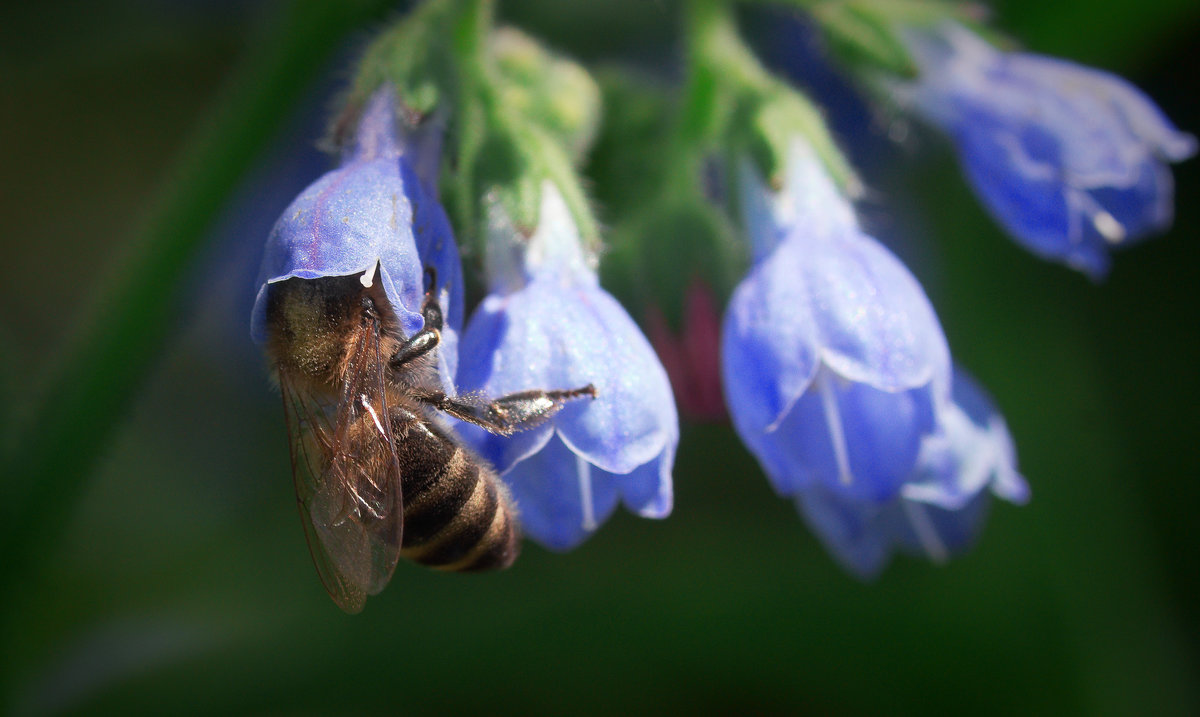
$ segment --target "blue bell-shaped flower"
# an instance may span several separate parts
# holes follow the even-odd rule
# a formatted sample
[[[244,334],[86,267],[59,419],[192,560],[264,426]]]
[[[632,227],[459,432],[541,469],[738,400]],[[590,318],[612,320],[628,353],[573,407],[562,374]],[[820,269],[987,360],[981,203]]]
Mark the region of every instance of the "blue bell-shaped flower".
[[[424,326],[420,311],[425,289],[425,267],[435,268],[445,322],[438,351],[439,373],[449,389],[457,368],[457,338],[463,322],[462,273],[458,252],[450,225],[434,193],[431,180],[422,182],[413,168],[412,159],[418,150],[397,125],[394,92],[386,86],[375,93],[362,111],[352,143],[345,149],[340,167],[323,175],[301,193],[283,213],[268,236],[251,323],[252,338],[261,343],[265,338],[265,319],[268,285],[294,277],[308,279],[362,274],[365,282],[372,281],[376,267],[384,290],[406,336],[412,336]]]
[[[984,204],[1015,239],[1036,255],[1066,263],[1096,280],[1105,277],[1110,264],[1109,250],[1169,227],[1173,217],[1173,180],[1168,164],[1188,158],[1196,152],[1196,138],[1178,131],[1146,95],[1117,76],[1064,61],[1032,54],[1001,52],[959,24],[945,24],[932,31],[909,31],[908,43],[920,71],[916,82],[894,84],[897,97],[954,139],[966,175]]]
[[[462,337],[459,392],[481,392],[492,397],[528,389],[572,389],[591,384],[596,388],[595,400],[572,401],[544,425],[509,437],[495,436],[473,425],[462,425],[458,432],[498,469],[517,503],[524,532],[548,547],[565,551],[584,541],[612,512],[619,501],[643,517],[664,517],[670,512],[673,499],[671,473],[679,432],[676,410],[667,376],[647,340],[620,304],[601,288],[581,244],[578,229],[557,186],[545,181],[537,231],[525,242],[497,205],[489,215],[488,266],[490,293],[473,315]]]
[[[722,344],[723,380],[727,403],[739,435],[760,462],[776,490],[785,497],[820,489],[850,500],[885,502],[895,498],[914,470],[924,437],[936,430],[940,409],[949,402],[950,376],[949,349],[937,318],[918,282],[894,256],[857,226],[851,206],[839,193],[806,142],[798,139],[790,149],[783,192],[771,193],[751,167],[742,170],[742,204],[756,263],[730,299],[724,322]]]
[[[1015,449],[1006,425],[988,397],[972,379],[959,369],[955,374],[953,388],[954,404],[943,413],[942,431],[926,437],[918,465],[898,497],[885,503],[850,500],[819,489],[798,494],[796,504],[809,524],[836,559],[850,571],[866,579],[876,576],[886,565],[895,549],[940,563],[968,548],[981,530],[992,495],[1020,505],[1029,500],[1029,488],[1016,468]]]

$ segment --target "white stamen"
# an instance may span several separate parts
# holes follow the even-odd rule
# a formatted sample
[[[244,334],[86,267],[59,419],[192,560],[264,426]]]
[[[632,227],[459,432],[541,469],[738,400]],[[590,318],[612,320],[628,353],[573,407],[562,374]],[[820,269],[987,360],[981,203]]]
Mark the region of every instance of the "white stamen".
[[[1099,234],[1110,244],[1117,244],[1126,239],[1127,235],[1125,228],[1114,216],[1107,211],[1093,198],[1085,192],[1076,193],[1078,205]]]
[[[938,536],[924,505],[910,500],[900,501],[919,541],[931,560],[938,563],[944,563],[948,558],[948,550]]]
[[[1126,233],[1124,227],[1108,212],[1101,210],[1091,216],[1091,220],[1097,231],[1111,244],[1118,244],[1126,238]]]
[[[835,394],[827,376],[818,376],[815,382],[821,398],[832,445],[839,473],[839,480],[844,485],[849,485],[853,483],[854,477],[850,468],[843,430]]]
[[[360,278],[360,283],[366,288],[370,288],[373,283],[374,276],[378,272],[381,260],[377,259],[372,268],[362,274]]]
[[[583,515],[583,528],[588,531],[594,531],[597,526],[595,518],[591,482],[590,477],[591,465],[581,456],[576,455],[576,459],[581,501],[581,507]]]

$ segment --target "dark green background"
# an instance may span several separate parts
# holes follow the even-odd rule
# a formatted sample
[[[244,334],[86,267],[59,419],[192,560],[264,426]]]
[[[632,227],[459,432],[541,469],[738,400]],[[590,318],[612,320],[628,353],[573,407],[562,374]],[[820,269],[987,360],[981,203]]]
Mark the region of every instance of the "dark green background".
[[[944,146],[924,135],[870,175],[877,228],[894,208],[896,227],[931,237],[922,273],[956,355],[991,388],[1007,417],[1035,498],[1025,509],[998,505],[976,549],[944,568],[900,558],[874,585],[863,585],[838,570],[725,426],[684,426],[676,472],[677,510],[663,523],[618,515],[584,546],[563,556],[529,545],[513,570],[493,576],[442,575],[403,563],[389,588],[356,617],[342,615],[320,589],[296,521],[281,410],[244,324],[263,235],[239,236],[249,205],[277,213],[320,166],[288,157],[311,151],[314,123],[337,79],[325,81],[269,150],[263,176],[284,173],[293,189],[251,180],[236,211],[178,291],[171,340],[123,415],[81,497],[61,494],[36,510],[65,519],[5,600],[2,711],[23,713],[538,714],[641,712],[726,713],[1197,713],[1200,546],[1193,518],[1200,501],[1200,344],[1198,163],[1178,167],[1178,220],[1170,235],[1119,255],[1111,278],[1103,286],[1029,256],[1003,237],[975,202]],[[5,429],[22,423],[89,296],[172,176],[169,168],[272,11],[256,4],[54,3],[0,13],[0,216],[5,270],[0,285],[0,389]],[[1197,100],[1199,9],[1191,1],[1009,1],[996,5],[997,22],[1034,48],[1121,72],[1149,91],[1183,129],[1200,130]],[[677,7],[669,2],[568,3],[502,2],[504,14],[584,59],[667,57]],[[0,467],[5,486],[56,477],[16,475]]]

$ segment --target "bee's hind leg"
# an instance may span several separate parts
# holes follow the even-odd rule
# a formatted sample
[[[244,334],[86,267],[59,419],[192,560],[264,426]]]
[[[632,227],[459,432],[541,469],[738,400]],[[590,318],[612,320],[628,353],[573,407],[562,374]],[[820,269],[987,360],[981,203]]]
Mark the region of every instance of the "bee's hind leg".
[[[418,399],[456,418],[476,424],[495,434],[508,435],[537,426],[561,410],[569,400],[585,397],[596,398],[596,388],[590,384],[581,388],[566,390],[547,390],[533,389],[510,394],[491,400],[474,395],[448,396],[439,391],[415,395]]]
[[[476,424],[493,433],[507,435],[537,426],[561,410],[568,401],[586,396],[595,399],[596,388],[589,384],[583,387],[567,390],[548,390],[534,389],[513,393],[490,400],[477,395],[447,396],[443,391],[415,392],[414,397],[426,404],[462,420]],[[396,369],[431,351],[440,342],[440,331],[443,325],[443,315],[436,297],[436,270],[432,267],[426,267],[428,286],[422,308],[425,327],[403,343],[389,361],[390,368]]]

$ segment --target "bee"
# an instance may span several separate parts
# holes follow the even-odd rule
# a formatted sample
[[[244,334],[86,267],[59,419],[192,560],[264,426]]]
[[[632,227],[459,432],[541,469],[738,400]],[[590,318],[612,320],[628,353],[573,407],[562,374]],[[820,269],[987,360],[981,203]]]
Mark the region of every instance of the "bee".
[[[324,587],[343,611],[360,612],[368,595],[378,594],[389,582],[400,556],[443,571],[475,571],[506,568],[516,559],[521,546],[516,507],[494,469],[464,445],[437,412],[479,425],[492,433],[507,435],[541,424],[573,399],[596,395],[593,385],[569,390],[527,390],[491,400],[474,395],[447,396],[438,375],[436,353],[444,320],[436,296],[436,272],[425,269],[429,286],[422,305],[423,329],[405,338],[381,284],[377,267],[362,274],[305,279],[295,277],[269,284],[266,307],[266,350],[278,376],[288,430],[295,490],[309,549]]]

